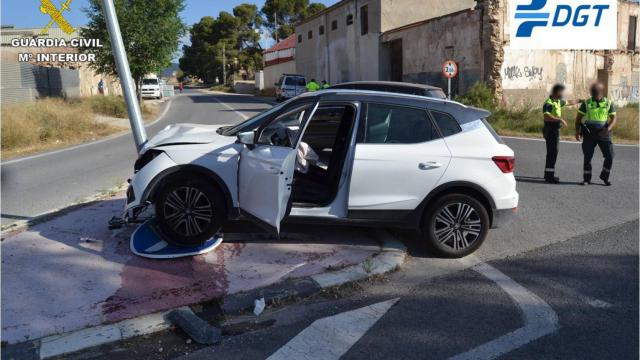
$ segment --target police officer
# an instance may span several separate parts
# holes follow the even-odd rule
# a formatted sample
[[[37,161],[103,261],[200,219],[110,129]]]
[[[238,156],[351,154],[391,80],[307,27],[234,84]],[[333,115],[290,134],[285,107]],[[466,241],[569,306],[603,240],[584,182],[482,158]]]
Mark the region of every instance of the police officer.
[[[549,98],[544,102],[543,109],[544,124],[543,129],[543,133],[546,143],[546,156],[544,178],[546,182],[556,184],[560,182],[558,177],[555,176],[555,166],[558,154],[558,150],[560,135],[560,128],[567,125],[566,121],[562,118],[562,107],[569,105],[575,105],[580,102],[577,100],[569,100],[567,101],[563,99],[565,86],[561,84],[555,84],[552,89]]]
[[[322,80],[321,87],[322,89],[326,89],[330,87],[330,85],[326,80]]]
[[[319,90],[320,89],[320,85],[314,80],[316,79],[312,79],[306,84],[306,88],[307,92],[314,92]]]
[[[604,158],[604,162],[600,177],[608,187],[611,185],[609,178],[612,166],[614,154],[611,136],[611,131],[616,123],[616,112],[614,104],[604,96],[604,87],[602,83],[597,83],[591,86],[591,98],[583,102],[580,106],[576,120],[576,132],[575,136],[578,141],[582,140],[582,148],[584,156],[583,168],[584,172],[582,185],[587,185],[591,183],[592,173],[592,169],[591,162],[596,145],[600,148]]]

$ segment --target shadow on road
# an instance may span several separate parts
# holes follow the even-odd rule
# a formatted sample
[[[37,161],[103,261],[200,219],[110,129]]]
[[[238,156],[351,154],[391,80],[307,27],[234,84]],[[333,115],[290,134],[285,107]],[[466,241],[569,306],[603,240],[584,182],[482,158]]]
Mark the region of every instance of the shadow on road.
[[[544,178],[538,177],[517,176],[515,177],[517,182],[529,183],[540,184],[546,184]],[[577,181],[560,181],[560,183],[558,184],[548,184],[551,185],[582,185],[582,183]],[[598,185],[602,185],[600,184],[595,184]]]

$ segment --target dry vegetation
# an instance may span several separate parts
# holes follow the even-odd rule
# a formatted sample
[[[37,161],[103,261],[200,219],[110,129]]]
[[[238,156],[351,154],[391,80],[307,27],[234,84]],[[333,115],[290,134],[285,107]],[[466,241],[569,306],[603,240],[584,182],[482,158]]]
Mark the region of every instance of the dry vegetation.
[[[126,130],[126,128],[96,121],[96,114],[112,117],[127,117],[126,107],[122,98],[109,96],[95,96],[93,97],[65,100],[53,98],[42,99],[31,103],[24,103],[3,107],[1,117],[1,146],[3,159],[80,143],[93,140]],[[143,105],[143,112],[146,117],[153,115],[150,108]]]
[[[521,109],[506,109],[495,104],[491,90],[485,84],[476,84],[463,96],[455,99],[469,105],[485,108],[493,113],[488,119],[497,132],[502,135],[509,135],[542,137],[542,104]],[[639,135],[639,107],[637,103],[617,108],[617,125],[613,130],[614,142],[631,143],[638,143]],[[577,112],[577,107],[568,107],[563,109],[563,117],[569,125],[561,130],[561,137],[566,138],[573,138],[575,131],[575,120]]]

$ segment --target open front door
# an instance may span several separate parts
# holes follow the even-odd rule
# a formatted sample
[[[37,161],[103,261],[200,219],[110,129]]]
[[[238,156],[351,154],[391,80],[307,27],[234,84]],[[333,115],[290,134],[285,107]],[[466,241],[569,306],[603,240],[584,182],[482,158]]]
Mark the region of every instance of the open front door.
[[[291,187],[296,161],[297,147],[305,126],[317,107],[317,101],[300,104],[278,116],[272,121],[256,130],[255,145],[251,146],[245,146],[240,156],[238,197],[240,207],[246,215],[260,225],[279,234],[280,224],[286,213],[291,193]]]

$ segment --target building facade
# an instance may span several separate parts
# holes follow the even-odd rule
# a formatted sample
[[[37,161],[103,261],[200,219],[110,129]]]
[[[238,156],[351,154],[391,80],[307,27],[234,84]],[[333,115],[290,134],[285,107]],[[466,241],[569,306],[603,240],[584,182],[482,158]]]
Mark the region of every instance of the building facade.
[[[519,106],[538,104],[546,97],[553,84],[564,83],[571,97],[583,98],[587,96],[589,87],[595,80],[606,84],[608,96],[621,105],[639,102],[640,52],[640,39],[637,29],[637,20],[640,13],[639,2],[618,1],[618,29],[617,49],[604,51],[584,50],[517,50],[510,47],[509,21],[510,15],[506,0],[479,0],[474,8],[445,15],[437,18],[420,21],[387,31],[380,36],[383,47],[403,49],[395,56],[402,69],[402,81],[424,83],[446,87],[446,81],[441,74],[441,63],[448,58],[458,62],[460,72],[453,84],[454,93],[464,93],[474,82],[483,81],[493,87],[497,95],[505,104]]]
[[[266,49],[263,53],[263,60],[264,64],[263,73],[263,81],[265,89],[271,89],[275,88],[275,84],[283,73],[296,73],[296,64],[295,60],[296,54],[296,35],[291,35],[291,36],[279,42],[270,48]]]
[[[296,72],[304,75],[309,79],[314,78],[318,81],[326,80],[330,83],[337,83],[349,81],[382,79],[395,80],[402,76],[394,57],[401,49],[384,47],[379,38],[386,31],[417,21],[436,17],[464,9],[472,8],[475,4],[474,0],[425,1],[421,0],[343,0],[296,25]]]

